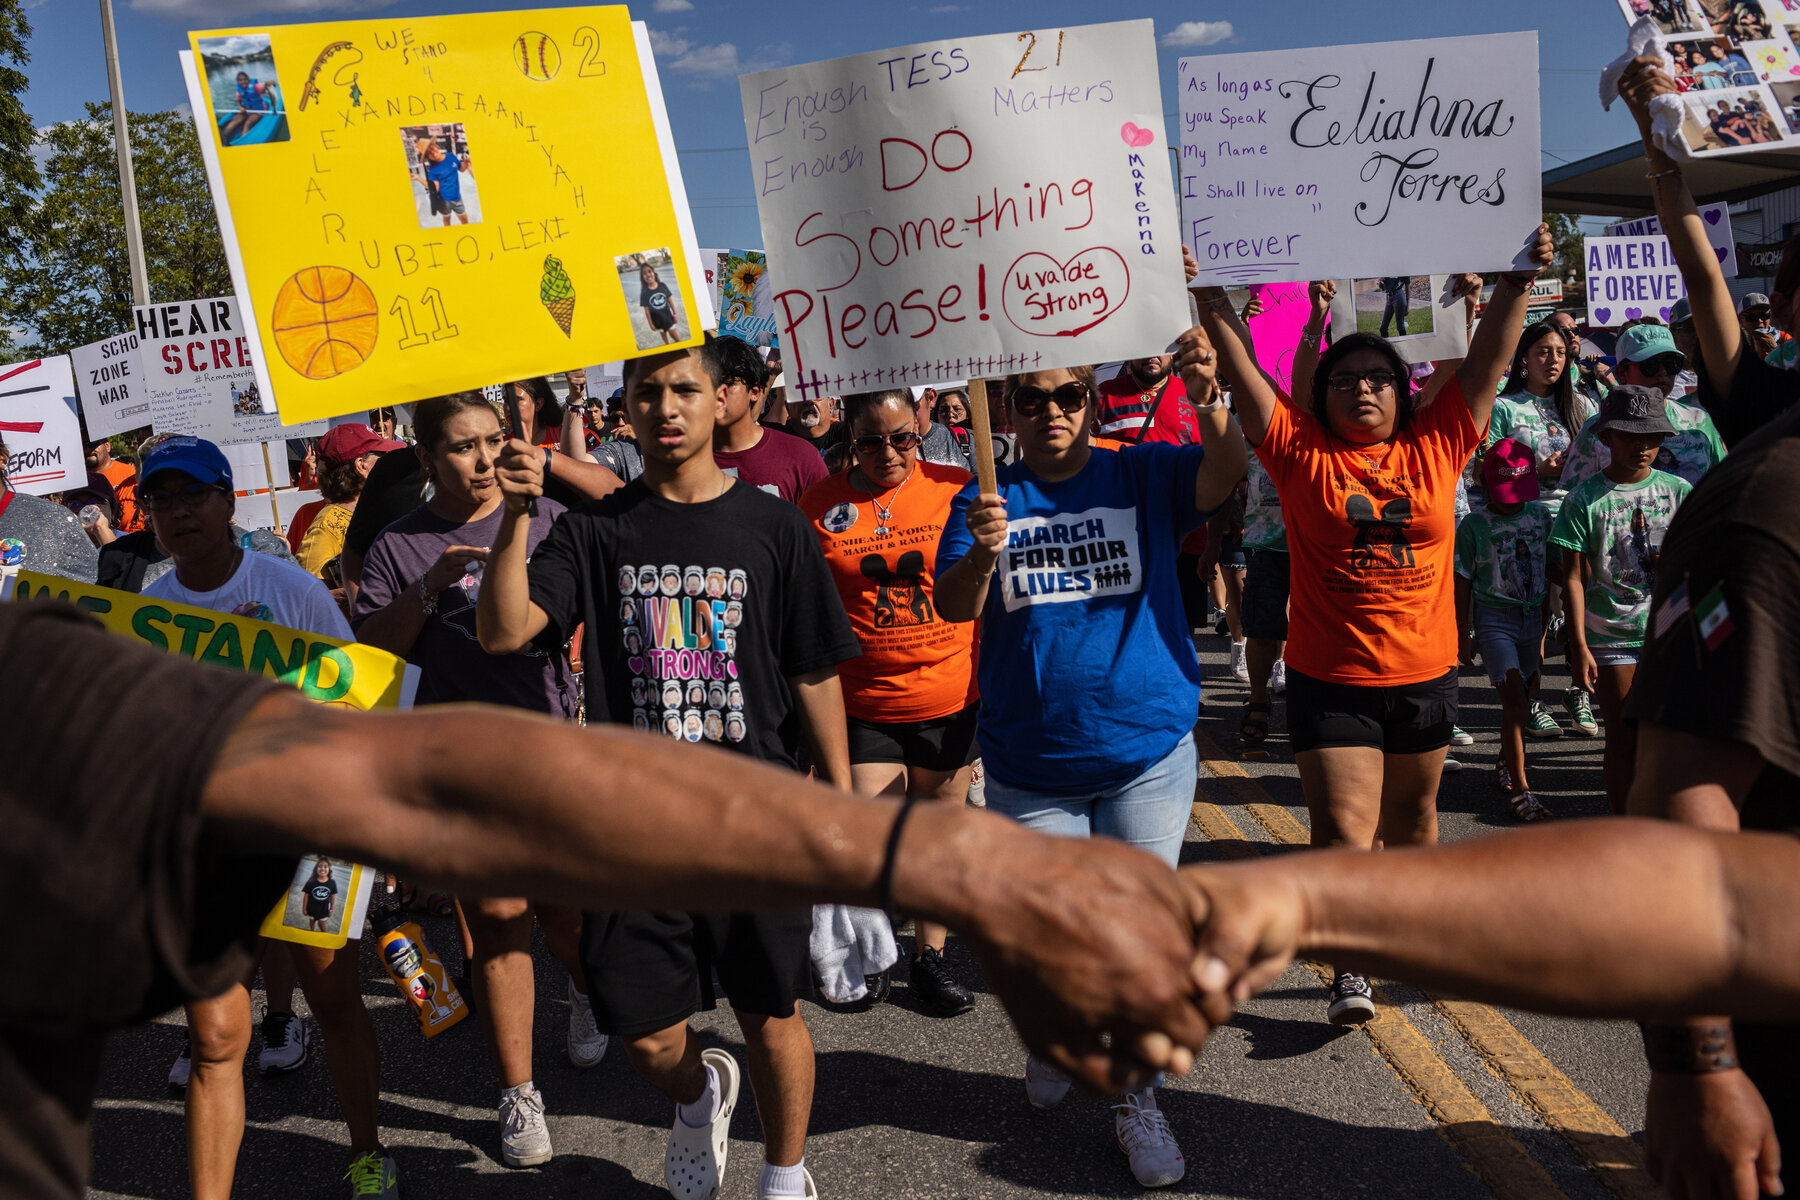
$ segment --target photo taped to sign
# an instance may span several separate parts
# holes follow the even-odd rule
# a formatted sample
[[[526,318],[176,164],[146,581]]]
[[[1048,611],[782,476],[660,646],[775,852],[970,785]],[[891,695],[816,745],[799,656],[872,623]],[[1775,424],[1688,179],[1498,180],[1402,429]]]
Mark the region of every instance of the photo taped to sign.
[[[740,77],[747,135],[787,387],[800,398],[1159,354],[1189,325],[1149,20],[945,40]]]

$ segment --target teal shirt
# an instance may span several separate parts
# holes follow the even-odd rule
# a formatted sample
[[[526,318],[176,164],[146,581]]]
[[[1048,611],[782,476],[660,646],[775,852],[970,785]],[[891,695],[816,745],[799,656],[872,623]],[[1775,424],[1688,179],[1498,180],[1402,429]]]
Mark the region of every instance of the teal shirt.
[[[1527,502],[1516,514],[1502,514],[1486,508],[1473,511],[1458,524],[1454,546],[1454,573],[1471,581],[1475,602],[1492,607],[1529,608],[1541,605],[1547,593],[1547,546],[1555,519],[1543,501]]]
[[[1634,484],[1616,484],[1603,474],[1595,474],[1571,490],[1564,501],[1550,537],[1551,543],[1587,557],[1590,573],[1585,589],[1584,631],[1589,649],[1630,648],[1643,645],[1662,541],[1679,505],[1692,489],[1684,479],[1653,469],[1645,480]]]

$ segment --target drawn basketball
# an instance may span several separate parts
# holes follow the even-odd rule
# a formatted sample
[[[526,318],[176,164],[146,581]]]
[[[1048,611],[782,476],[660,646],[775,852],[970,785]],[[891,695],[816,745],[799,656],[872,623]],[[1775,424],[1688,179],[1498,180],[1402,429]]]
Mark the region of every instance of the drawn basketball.
[[[378,304],[368,284],[345,268],[327,265],[302,268],[280,287],[272,309],[270,327],[282,358],[293,370],[307,378],[323,381],[361,366],[375,350],[378,333]]]
[[[561,66],[560,52],[555,42],[547,35],[534,31],[521,34],[515,41],[512,54],[513,60],[525,76],[535,81],[547,81],[555,77]]]

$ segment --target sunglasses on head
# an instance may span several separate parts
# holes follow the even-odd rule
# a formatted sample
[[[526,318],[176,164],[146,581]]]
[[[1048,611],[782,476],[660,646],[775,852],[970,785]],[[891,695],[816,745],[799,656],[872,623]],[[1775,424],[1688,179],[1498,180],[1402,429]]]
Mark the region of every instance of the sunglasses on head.
[[[890,446],[895,450],[903,453],[914,448],[920,440],[919,434],[913,430],[904,430],[885,435],[879,434],[859,435],[853,439],[853,445],[857,452],[872,455],[880,452],[884,446]]]
[[[1022,416],[1036,418],[1044,412],[1048,403],[1053,400],[1065,415],[1081,411],[1087,404],[1090,398],[1090,391],[1086,384],[1077,380],[1058,386],[1054,391],[1032,386],[1019,386],[1011,394],[1011,405]]]

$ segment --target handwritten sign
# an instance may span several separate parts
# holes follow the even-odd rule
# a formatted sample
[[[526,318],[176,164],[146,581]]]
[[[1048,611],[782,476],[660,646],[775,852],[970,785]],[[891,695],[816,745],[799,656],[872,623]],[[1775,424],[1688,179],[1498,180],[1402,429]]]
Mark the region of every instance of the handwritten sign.
[[[1666,324],[1673,304],[1686,295],[1685,284],[1666,237],[1657,234],[1638,237],[1589,237],[1584,239],[1588,304],[1588,323],[1595,328],[1612,327],[1643,316],[1654,316]]]
[[[1248,324],[1258,365],[1274,379],[1282,392],[1291,395],[1293,360],[1296,348],[1311,311],[1308,285],[1303,283],[1284,283],[1253,287],[1262,306],[1262,311],[1249,319]]]
[[[1727,203],[1709,203],[1697,207],[1710,244],[1724,274],[1729,278],[1738,274],[1738,256]],[[1621,237],[1661,236],[1663,232],[1659,219],[1652,215],[1647,217],[1617,221],[1609,224],[1603,229],[1604,236]]]
[[[180,433],[207,439],[221,446],[279,438],[321,436],[329,426],[323,421],[287,427],[268,404],[253,363],[251,335],[244,326],[235,296],[135,307],[139,353],[139,382],[150,409],[150,420],[157,432]]]
[[[140,385],[138,339],[135,332],[127,332],[71,350],[70,355],[88,437],[98,440],[151,424],[149,403]]]
[[[193,32],[184,65],[191,102],[261,388],[290,421],[368,410],[371,395],[391,404],[698,342],[713,317],[645,26],[631,23],[625,7],[588,7]]]
[[[87,476],[71,365],[66,355],[0,367],[0,442],[7,448],[6,475],[10,487],[25,494],[45,495],[85,485]]]
[[[1145,20],[928,43],[739,77],[752,166],[788,387],[807,396],[1160,354],[1188,324],[1176,216],[1163,134],[1152,22]]]
[[[1184,234],[1200,266],[1199,282],[1221,284],[1312,278],[1373,277],[1395,272],[1498,270],[1525,266],[1525,245],[1541,218],[1536,34],[1518,33],[1181,59],[1178,82],[1182,120],[1180,174]]]

